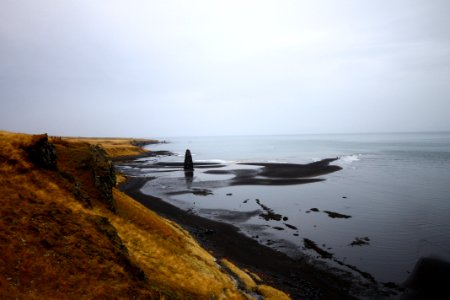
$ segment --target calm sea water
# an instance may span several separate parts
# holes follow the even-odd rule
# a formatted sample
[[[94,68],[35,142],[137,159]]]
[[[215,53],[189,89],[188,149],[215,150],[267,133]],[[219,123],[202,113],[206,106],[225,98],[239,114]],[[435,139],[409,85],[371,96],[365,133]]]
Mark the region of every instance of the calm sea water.
[[[321,247],[334,254],[337,259],[369,273],[382,282],[394,281],[401,284],[407,277],[420,257],[434,256],[450,261],[450,133],[409,133],[401,134],[302,135],[291,136],[206,137],[196,138],[176,138],[166,139],[169,143],[150,146],[151,150],[169,150],[180,156],[144,159],[144,163],[151,164],[158,161],[182,161],[185,149],[192,150],[194,160],[218,161],[224,163],[226,168],[244,168],[235,162],[275,162],[306,163],[325,158],[340,157],[335,163],[344,169],[338,172],[322,176],[325,181],[309,184],[285,186],[230,186],[210,185],[212,195],[204,196],[189,194],[167,195],[185,184],[184,173],[180,171],[164,172],[158,169],[139,169],[140,174],[158,177],[143,188],[144,192],[161,197],[180,207],[206,217],[232,223],[239,227],[243,232],[264,244],[272,244],[289,253],[294,247],[315,257],[314,251],[304,249],[303,238],[314,240]],[[196,169],[191,188],[198,186],[208,187],[208,183],[228,179],[231,175],[216,175],[204,174],[204,169]],[[255,199],[277,213],[287,217],[287,221],[266,221],[259,216],[260,208]],[[369,237],[370,245],[349,246],[356,237]],[[350,215],[349,219],[331,219],[324,210]],[[297,230],[285,226],[284,223],[295,226]],[[311,212],[310,208],[317,208],[320,212]]]

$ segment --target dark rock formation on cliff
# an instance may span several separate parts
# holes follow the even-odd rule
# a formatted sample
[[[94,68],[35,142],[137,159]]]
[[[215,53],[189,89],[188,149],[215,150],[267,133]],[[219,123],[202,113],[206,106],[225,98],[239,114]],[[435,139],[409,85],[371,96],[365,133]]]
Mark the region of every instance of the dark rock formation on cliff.
[[[25,149],[29,156],[30,161],[32,161],[36,166],[41,167],[46,169],[55,170],[57,169],[56,157],[56,153],[54,145],[48,141],[48,136],[49,135],[45,134],[40,135],[36,136],[37,139],[35,143]]]
[[[153,144],[155,144],[159,143],[158,141],[150,140],[133,140],[131,143],[133,146],[142,147]]]
[[[103,200],[104,200],[108,207],[112,212],[116,212],[116,208],[115,201],[112,194],[112,189],[116,184],[116,178],[113,164],[112,162],[103,148],[97,145],[91,147],[91,168],[93,173],[95,185],[99,191]]]

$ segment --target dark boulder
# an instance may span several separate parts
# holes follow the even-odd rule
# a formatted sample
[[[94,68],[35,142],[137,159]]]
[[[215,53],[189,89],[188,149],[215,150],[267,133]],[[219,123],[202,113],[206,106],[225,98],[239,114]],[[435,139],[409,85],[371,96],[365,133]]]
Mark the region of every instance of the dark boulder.
[[[25,149],[29,156],[30,161],[37,166],[43,168],[51,170],[57,170],[57,162],[56,151],[54,145],[48,141],[48,136],[49,135],[45,134],[35,136],[35,142],[30,146]]]

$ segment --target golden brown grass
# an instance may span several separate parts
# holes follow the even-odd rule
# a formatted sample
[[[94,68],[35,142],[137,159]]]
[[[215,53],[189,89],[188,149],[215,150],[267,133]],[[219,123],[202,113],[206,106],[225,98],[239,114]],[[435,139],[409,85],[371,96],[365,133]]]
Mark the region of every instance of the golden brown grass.
[[[250,299],[248,292],[256,291],[270,299],[286,294],[262,285],[246,284],[243,290],[238,288],[233,278],[217,264],[213,256],[205,250],[184,230],[176,224],[158,216],[115,188],[113,192],[118,212],[114,214],[102,204],[99,193],[93,182],[93,176],[86,163],[89,159],[89,145],[86,140],[62,139],[53,139],[57,153],[58,171],[42,170],[30,162],[25,148],[34,143],[37,137],[0,131],[0,299],[26,298],[31,299],[75,299],[84,298],[127,299],[131,298],[144,299]],[[128,256],[103,232],[91,220],[97,216],[107,217],[128,251]],[[74,195],[74,182],[81,186],[82,192],[89,196],[94,208],[83,206]],[[124,257],[145,272],[147,281],[139,280],[127,267]],[[228,262],[228,269],[233,269],[234,277],[243,276],[244,272]],[[122,155],[125,151],[115,149],[116,139],[110,143],[110,152]]]
[[[244,290],[251,292],[255,292],[261,295],[268,300],[285,300],[290,298],[287,294],[270,286],[262,284],[256,284],[255,279],[258,283],[262,281],[259,276],[246,270],[243,270],[234,265],[233,263],[226,259],[222,259],[221,263],[237,280]]]
[[[149,279],[152,285],[157,286],[169,294],[178,298],[189,297],[196,299],[201,298],[216,299],[221,298],[244,299],[243,294],[237,290],[235,285],[229,276],[218,267],[213,256],[199,246],[189,234],[173,222],[163,219],[116,189],[114,194],[118,208],[118,216],[110,216],[111,221],[118,230],[119,234],[135,259],[147,274],[152,274]]]
[[[222,265],[230,271],[240,282],[246,290],[252,291],[256,290],[257,286],[257,285],[250,275],[245,272],[237,267],[227,259],[222,259],[221,261]]]
[[[62,139],[70,142],[83,142],[88,143],[94,145],[100,145],[103,147],[110,157],[127,156],[131,156],[141,154],[147,151],[142,148],[131,144],[134,142],[146,142],[144,141],[152,142],[156,142],[156,140],[137,139],[119,138],[95,138],[68,137]]]
[[[28,161],[25,147],[33,143],[34,137],[25,135],[2,133],[0,135],[0,193],[1,197],[0,218],[0,298],[4,299],[27,298],[31,299],[86,298],[121,298],[138,297],[159,298],[160,294],[143,283],[136,280],[123,267],[120,261],[120,254],[107,237],[96,229],[87,219],[92,213],[83,208],[75,199],[66,180],[55,171],[50,171],[37,168]]]
[[[289,300],[290,298],[288,295],[283,292],[272,287],[267,285],[259,285],[257,288],[257,292],[265,298],[263,299],[283,300]]]

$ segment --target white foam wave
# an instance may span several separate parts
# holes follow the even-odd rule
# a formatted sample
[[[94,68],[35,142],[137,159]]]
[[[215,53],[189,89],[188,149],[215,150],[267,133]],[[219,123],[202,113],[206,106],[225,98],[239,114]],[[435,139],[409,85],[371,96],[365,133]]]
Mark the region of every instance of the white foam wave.
[[[227,162],[227,161],[220,159],[206,159],[202,160],[195,160],[196,163],[209,163],[226,164]]]
[[[361,159],[361,154],[355,154],[351,155],[345,155],[340,157],[339,160],[341,162],[349,164],[354,162],[362,160]]]

